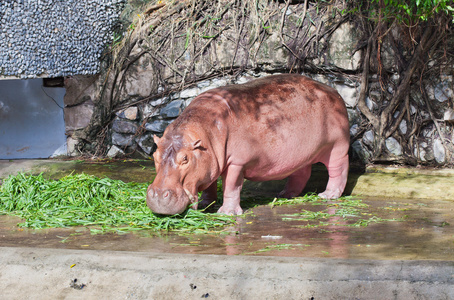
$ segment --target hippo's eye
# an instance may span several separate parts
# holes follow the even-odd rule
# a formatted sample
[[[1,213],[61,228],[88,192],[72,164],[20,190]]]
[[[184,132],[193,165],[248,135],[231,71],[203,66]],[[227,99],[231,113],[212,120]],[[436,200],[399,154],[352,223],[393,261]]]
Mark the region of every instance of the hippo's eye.
[[[187,164],[188,162],[188,160],[187,155],[184,155],[181,160],[181,164]]]

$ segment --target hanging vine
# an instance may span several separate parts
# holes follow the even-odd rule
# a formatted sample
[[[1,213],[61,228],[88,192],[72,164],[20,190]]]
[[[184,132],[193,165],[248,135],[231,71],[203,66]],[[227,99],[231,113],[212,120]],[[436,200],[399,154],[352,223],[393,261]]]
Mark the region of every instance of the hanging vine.
[[[383,160],[385,140],[392,136],[410,145],[404,154],[407,158],[412,158],[417,161],[419,157],[414,152],[414,134],[421,131],[423,126],[427,126],[428,120],[433,123],[443,144],[444,150],[447,155],[453,152],[453,145],[447,145],[445,135],[438,124],[440,116],[435,116],[428,100],[425,84],[431,84],[431,79],[426,75],[430,62],[435,63],[433,59],[436,52],[443,51],[444,55],[436,60],[436,64],[445,65],[452,63],[454,53],[450,50],[447,39],[452,29],[453,16],[452,11],[447,8],[441,9],[447,2],[439,1],[439,8],[430,6],[427,1],[423,2],[424,8],[412,6],[413,1],[397,1],[397,4],[392,4],[387,1],[379,0],[365,5],[361,19],[370,18],[368,29],[365,34],[368,38],[365,51],[358,108],[367,119],[375,134],[372,160]],[[384,40],[394,50],[394,65],[398,67],[395,71],[398,75],[394,90],[390,94],[385,88],[391,84],[388,77],[392,70],[384,70],[382,61]],[[378,77],[382,94],[379,110],[373,111],[367,106],[366,99],[370,87],[368,82],[372,72],[378,73]],[[419,110],[429,111],[429,116],[421,118],[421,115],[412,118],[410,113],[411,107],[421,107],[421,103],[426,105]],[[411,129],[408,134],[396,132],[404,119]],[[410,92],[418,86],[421,93],[415,95]],[[433,63],[429,68],[438,68]],[[423,101],[418,101],[417,97],[422,97]],[[375,17],[370,16],[378,11]]]

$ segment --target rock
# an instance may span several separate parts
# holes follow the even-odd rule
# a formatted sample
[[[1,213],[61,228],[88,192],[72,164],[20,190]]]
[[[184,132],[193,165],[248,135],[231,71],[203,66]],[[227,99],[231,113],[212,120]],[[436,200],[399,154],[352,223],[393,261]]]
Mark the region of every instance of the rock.
[[[351,145],[351,149],[352,148],[354,154],[355,154],[360,158],[363,163],[365,163],[369,162],[371,155],[371,154],[362,143],[358,140]]]
[[[112,130],[119,133],[131,134],[135,134],[137,131],[138,127],[136,123],[125,119],[121,119],[117,117],[118,118],[115,118],[112,124]]]
[[[358,133],[359,129],[359,128],[358,124],[354,124],[354,125],[350,127],[350,136],[353,137]]]
[[[356,107],[358,101],[357,96],[357,88],[348,86],[349,85],[341,84],[335,84],[335,88],[342,97],[347,106],[351,108]]]
[[[364,132],[364,134],[362,140],[364,144],[370,147],[373,147],[374,141],[374,132],[371,130]]]
[[[402,134],[406,134],[408,129],[407,126],[407,122],[404,118],[399,125],[399,129]]]
[[[71,137],[68,137],[66,142],[67,150],[67,155],[70,156],[78,156],[80,153],[76,147],[78,143],[79,142],[75,139]]]
[[[415,146],[414,153],[414,155],[417,159],[418,157],[418,150],[419,152],[419,159],[424,162],[425,161],[427,161],[426,157],[424,156],[426,156],[426,152],[424,148],[422,146],[422,142],[417,149]]]
[[[433,144],[433,151],[434,157],[437,163],[441,164],[444,163],[446,158],[444,146],[441,140],[436,138]]]
[[[361,50],[353,53],[355,45],[357,45],[358,41],[355,25],[347,22],[344,22],[338,29],[334,31],[329,42],[328,61],[327,63],[346,70],[358,70],[361,57]]]
[[[152,83],[153,79],[155,75],[155,70],[151,68],[145,68],[139,61],[137,66],[134,65],[129,68],[128,75],[125,80],[124,91],[125,95],[122,96],[126,98],[138,96],[138,97],[143,98],[148,96],[152,93],[155,88]]]
[[[389,137],[389,138],[385,140],[385,143],[386,147],[390,153],[396,156],[401,156],[402,154],[402,147],[398,141],[393,137]]]
[[[65,143],[62,145],[56,150],[54,152],[50,157],[53,158],[61,157],[63,156],[67,156],[68,153],[67,148],[67,144]]]
[[[183,99],[196,97],[199,93],[200,95],[200,89],[197,87],[195,88],[186,89],[180,92],[179,98]]]
[[[301,74],[307,76],[315,80],[316,81],[320,82],[329,86],[332,86],[332,84],[327,76],[319,74],[313,74],[307,73],[309,74],[304,73],[306,74]]]
[[[244,76],[243,76],[239,78],[238,79],[235,83],[236,84],[243,84],[248,82],[252,79]]]
[[[64,109],[64,116],[66,132],[68,134],[72,134],[76,130],[83,129],[88,125],[93,114],[94,105],[91,101],[87,101],[79,105],[66,107]]]
[[[197,84],[197,86],[199,89],[210,88],[212,85],[212,81],[210,80],[204,80],[206,81],[202,81]]]
[[[172,122],[171,121],[163,120],[155,120],[150,123],[146,123],[145,128],[148,131],[150,131],[158,133],[163,133],[168,125]]]
[[[156,145],[154,142],[152,133],[149,133],[142,136],[138,139],[138,144],[143,151],[147,154],[149,155],[153,153],[156,149]]]
[[[214,88],[227,85],[228,83],[228,81],[224,78],[218,78],[211,80],[211,88]],[[206,86],[205,88],[207,88]]]
[[[117,114],[120,118],[124,118],[132,121],[137,120],[138,116],[138,108],[134,106],[135,107],[130,107],[119,112]]]
[[[211,89],[215,87],[214,86],[210,80],[206,80],[208,81],[203,81],[201,82],[197,85],[200,91],[199,94]]]
[[[454,92],[451,87],[452,87],[452,83],[453,79],[452,76],[442,75],[440,77],[440,82],[433,87],[434,86],[429,86],[427,90],[427,93],[430,99],[432,99],[436,100],[441,103],[454,98]]]
[[[160,109],[152,105],[148,104],[147,104],[143,106],[143,112],[142,110],[143,118],[145,119],[152,118],[150,117],[158,116],[159,114]]]
[[[373,100],[372,101],[370,97],[366,97],[365,101],[366,103],[366,105],[370,111],[373,111],[376,107],[377,106],[375,102]]]
[[[123,134],[115,132],[113,132],[112,135],[112,144],[115,145],[124,147],[128,146],[132,146],[134,143],[134,135],[130,134]]]
[[[178,117],[181,113],[182,112],[183,100],[175,100],[170,103],[163,108],[160,113],[162,117],[167,118],[173,118]]]
[[[189,98],[185,100],[183,104],[184,109],[185,108],[189,106],[189,104],[196,98]]]
[[[432,138],[434,133],[435,133],[436,129],[433,125],[432,127],[427,127],[422,130],[422,135],[426,138]]]
[[[158,99],[148,102],[148,104],[154,107],[161,105],[167,102],[168,100],[168,98],[166,97]]]
[[[124,156],[125,152],[115,145],[112,145],[107,154],[107,157],[112,158]]]
[[[262,67],[265,70],[274,71],[284,65],[288,64],[288,59],[289,53],[284,50],[278,30],[273,30],[267,39],[262,39],[259,44],[251,45],[253,48],[258,47],[256,54],[257,61],[261,61]],[[224,46],[233,49],[233,54],[238,51],[235,50],[236,45],[229,40],[228,40]],[[240,65],[244,59],[239,59],[237,52],[237,60],[232,63]],[[236,56],[231,56],[230,59],[231,59]],[[249,77],[246,81],[250,81]]]
[[[395,54],[393,46],[390,44],[389,39],[387,39],[387,38],[383,40],[383,43],[381,49],[381,61],[384,69],[385,69],[391,72],[396,71],[397,71],[397,65],[395,59]],[[394,35],[397,36],[399,35]]]
[[[452,108],[448,108],[444,113],[443,118],[444,121],[454,122],[454,110]]]
[[[359,113],[356,109],[347,108],[348,117],[350,126],[352,126],[354,124],[360,124],[361,122],[361,117]]]

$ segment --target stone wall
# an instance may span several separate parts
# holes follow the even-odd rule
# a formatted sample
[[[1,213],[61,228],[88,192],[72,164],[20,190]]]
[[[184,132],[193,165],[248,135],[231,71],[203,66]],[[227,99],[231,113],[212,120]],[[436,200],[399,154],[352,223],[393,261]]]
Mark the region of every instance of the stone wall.
[[[117,22],[125,0],[68,0],[64,1],[54,0],[2,0],[0,6],[0,77],[34,78],[39,77],[57,77],[81,74],[96,74],[100,72],[100,58],[102,53],[112,41],[112,31]]]
[[[323,50],[305,57],[307,66],[302,72],[289,52],[283,45],[279,30],[290,34],[295,31],[295,27],[278,27],[283,12],[295,25],[303,13],[302,4],[293,5],[284,10],[285,4],[274,2],[277,23],[272,23],[257,43],[238,48],[244,41],[236,37],[236,33],[228,28],[222,32],[201,57],[192,57],[186,49],[184,37],[175,43],[171,52],[165,54],[169,57],[179,57],[181,65],[165,66],[160,64],[158,69],[154,55],[137,56],[144,52],[145,42],[136,43],[129,56],[135,61],[127,66],[127,71],[120,74],[123,78],[116,92],[122,103],[113,109],[112,119],[101,136],[107,147],[104,154],[113,157],[140,153],[147,158],[154,152],[153,134],[161,135],[167,126],[184,110],[194,97],[206,90],[223,85],[242,83],[252,79],[278,73],[298,72],[334,87],[344,99],[349,112],[352,159],[369,163],[377,146],[374,129],[358,108],[361,86],[363,48],[356,49],[361,42],[355,22],[343,22],[320,40]],[[422,95],[416,79],[409,95],[408,109],[402,105],[392,112],[392,117],[398,124],[397,129],[385,140],[383,153],[377,161],[387,161],[413,164],[417,163],[441,165],[454,163],[450,154],[454,152],[452,145],[454,114],[454,86],[451,65],[442,69],[436,69],[431,73],[436,75],[424,79],[428,87],[426,100]],[[66,98],[73,103],[71,109],[82,116],[83,122],[76,118],[68,125],[74,133],[69,140],[71,154],[77,155],[78,147],[87,142],[80,139],[78,134],[89,122],[99,97],[101,81],[94,77],[75,77],[67,81],[68,90],[75,90]],[[371,73],[365,101],[368,109],[374,114],[379,114],[381,108],[387,104],[395,93],[400,81],[399,67],[395,63],[396,55],[395,50],[385,39],[381,55],[382,72],[386,72],[388,80],[383,82],[374,68]],[[174,69],[184,70],[192,62],[194,72],[204,76],[194,76],[189,85],[182,86]],[[316,31],[319,24],[332,22],[327,18],[316,21],[314,16],[318,13],[313,5],[307,10],[312,20],[304,19],[310,28],[306,32]],[[240,71],[208,73],[214,76],[205,76],[214,64],[217,70],[231,69]],[[137,23],[149,31],[152,26],[145,19]],[[291,38],[287,38],[287,46],[292,44]]]

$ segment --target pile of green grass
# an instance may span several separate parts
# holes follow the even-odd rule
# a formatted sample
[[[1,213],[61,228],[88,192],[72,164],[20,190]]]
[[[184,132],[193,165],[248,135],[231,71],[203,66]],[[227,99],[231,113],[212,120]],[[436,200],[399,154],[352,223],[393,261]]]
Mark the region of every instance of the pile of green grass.
[[[6,214],[16,216],[24,220],[18,226],[33,228],[48,228],[78,226],[88,226],[93,233],[104,232],[126,232],[146,229],[155,231],[170,230],[191,232],[221,230],[224,226],[234,223],[235,218],[223,215],[206,213],[189,209],[180,215],[170,216],[159,216],[152,213],[146,205],[146,195],[147,183],[126,183],[122,181],[82,174],[74,174],[66,176],[58,180],[45,179],[42,174],[36,176],[21,173],[15,176],[9,176],[0,187],[0,214]]]

